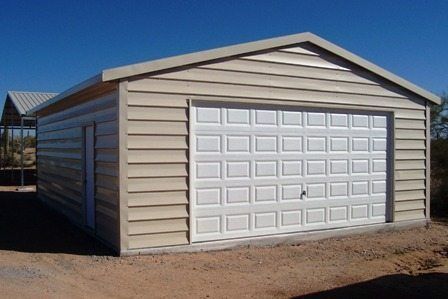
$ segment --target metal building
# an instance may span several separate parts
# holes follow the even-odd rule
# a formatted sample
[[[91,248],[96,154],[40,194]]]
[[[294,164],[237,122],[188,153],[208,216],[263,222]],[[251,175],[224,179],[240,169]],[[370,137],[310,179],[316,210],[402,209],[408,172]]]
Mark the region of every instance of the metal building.
[[[311,33],[303,33],[105,70],[96,76],[64,92],[32,110],[38,117],[38,193],[40,199],[59,210],[121,254],[133,254],[158,250],[191,250],[233,246],[237,244],[292,240],[312,234],[328,235],[426,223],[429,218],[429,105],[440,103],[440,98],[389,72]]]

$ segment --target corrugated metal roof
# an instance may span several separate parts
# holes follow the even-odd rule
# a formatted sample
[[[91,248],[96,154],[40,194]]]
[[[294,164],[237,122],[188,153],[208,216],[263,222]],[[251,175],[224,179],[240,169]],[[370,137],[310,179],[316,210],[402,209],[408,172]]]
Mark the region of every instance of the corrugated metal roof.
[[[58,94],[56,93],[32,92],[9,91],[7,97],[9,97],[12,102],[20,115],[26,115],[28,111],[37,106],[56,96]]]

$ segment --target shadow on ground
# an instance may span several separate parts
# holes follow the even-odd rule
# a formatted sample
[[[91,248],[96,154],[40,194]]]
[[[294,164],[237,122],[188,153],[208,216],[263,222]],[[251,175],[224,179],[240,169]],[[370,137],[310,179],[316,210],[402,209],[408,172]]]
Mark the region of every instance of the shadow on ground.
[[[21,170],[17,168],[13,169],[0,170],[0,186],[19,186],[21,182]],[[36,169],[34,168],[28,168],[24,169],[24,181],[25,185],[35,185],[36,181]]]
[[[82,255],[112,255],[113,253],[105,246],[72,224],[66,219],[48,208],[38,201],[34,192],[0,192],[0,250],[9,250],[22,252],[39,253],[62,253]]]
[[[429,273],[414,276],[402,274],[390,275],[377,278],[372,280],[354,284],[326,291],[314,293],[302,296],[294,297],[297,298],[311,299],[326,298],[361,298],[365,299],[372,298],[378,299],[379,298],[448,298],[448,274],[444,273]]]

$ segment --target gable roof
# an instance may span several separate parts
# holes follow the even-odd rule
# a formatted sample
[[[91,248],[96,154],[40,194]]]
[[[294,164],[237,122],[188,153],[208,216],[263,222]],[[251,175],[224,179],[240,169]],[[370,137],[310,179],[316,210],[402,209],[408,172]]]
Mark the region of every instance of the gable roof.
[[[10,91],[8,91],[7,95],[7,99],[9,98],[12,102],[16,109],[19,115],[26,115],[28,111],[32,110],[35,107],[43,103],[56,96],[58,93],[35,92]]]
[[[0,121],[0,125],[20,126],[21,122],[21,117],[27,115],[31,115],[30,111],[36,107],[44,103],[58,94],[54,93],[30,92],[8,91],[4,104],[3,110]],[[33,120],[26,119],[24,125],[29,126],[33,124]]]
[[[360,57],[312,33],[307,32],[297,34],[268,39],[219,48],[187,54],[119,67],[104,70],[99,74],[81,83],[62,93],[58,96],[34,109],[33,112],[44,108],[68,96],[95,84],[112,81],[144,74],[146,74],[178,67],[191,65],[219,59],[227,58],[260,51],[284,47],[306,42],[313,44],[347,60],[354,64],[359,66],[416,94],[436,104],[440,104],[441,100],[440,97]]]

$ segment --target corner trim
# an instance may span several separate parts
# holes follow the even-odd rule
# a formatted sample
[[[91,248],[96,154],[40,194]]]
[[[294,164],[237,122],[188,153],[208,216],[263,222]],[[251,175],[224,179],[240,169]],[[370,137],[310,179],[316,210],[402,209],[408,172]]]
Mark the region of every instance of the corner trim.
[[[431,169],[431,138],[430,127],[431,123],[430,116],[430,111],[431,107],[429,103],[427,103],[426,108],[426,175],[426,179],[425,188],[426,192],[425,197],[426,197],[425,208],[425,213],[426,219],[430,220],[430,200],[431,202],[430,191]]]
[[[193,222],[192,211],[193,213],[191,198],[192,200],[192,188],[193,182],[192,178],[193,168],[193,156],[191,146],[193,138],[192,131],[193,124],[192,122],[193,104],[191,99],[187,99],[188,103],[188,218],[189,216],[188,225],[188,233],[189,243],[191,246],[193,234],[192,230],[193,226]]]
[[[118,220],[119,236],[119,248],[120,252],[128,249],[128,197],[127,188],[128,180],[127,176],[128,172],[128,159],[127,140],[128,136],[127,132],[128,94],[128,81],[120,81],[118,90],[119,89],[117,101],[117,111],[118,133],[118,167],[119,193],[118,197],[119,203]]]

